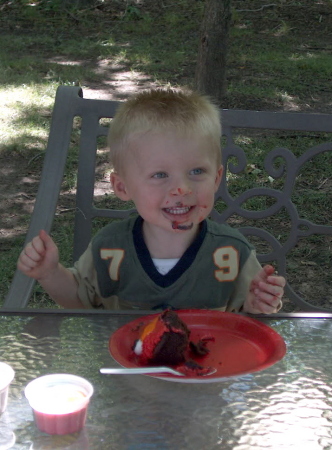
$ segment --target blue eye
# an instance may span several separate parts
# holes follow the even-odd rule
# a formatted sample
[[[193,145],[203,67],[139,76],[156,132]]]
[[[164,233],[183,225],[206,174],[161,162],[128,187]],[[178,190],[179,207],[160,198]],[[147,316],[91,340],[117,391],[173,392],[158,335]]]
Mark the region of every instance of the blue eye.
[[[195,175],[199,175],[203,173],[204,171],[203,169],[199,168],[194,168],[196,169],[192,169],[190,172],[190,174]]]
[[[166,178],[167,176],[168,175],[164,172],[159,172],[155,174],[154,173],[153,178],[161,179],[159,178]]]

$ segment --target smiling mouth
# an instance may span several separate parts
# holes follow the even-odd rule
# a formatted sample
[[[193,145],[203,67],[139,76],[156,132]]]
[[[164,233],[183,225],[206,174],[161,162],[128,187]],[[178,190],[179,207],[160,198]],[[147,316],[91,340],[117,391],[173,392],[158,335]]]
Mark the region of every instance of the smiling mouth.
[[[169,214],[176,215],[183,215],[188,213],[193,207],[189,206],[185,207],[178,207],[168,208],[164,208],[164,211]]]
[[[186,216],[194,207],[195,206],[188,206],[178,205],[180,206],[176,206],[169,208],[164,208],[164,211],[168,214],[174,216],[174,220],[172,220],[172,229],[183,230],[188,230],[192,229],[193,225],[193,223],[188,224],[184,223],[186,222],[188,218],[182,216]]]

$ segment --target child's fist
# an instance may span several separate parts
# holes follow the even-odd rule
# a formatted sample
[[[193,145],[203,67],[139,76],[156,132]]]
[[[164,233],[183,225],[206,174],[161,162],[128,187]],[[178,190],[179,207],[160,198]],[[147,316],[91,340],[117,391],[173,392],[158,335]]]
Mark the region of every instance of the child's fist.
[[[38,236],[34,237],[32,241],[26,245],[19,257],[17,267],[26,275],[39,280],[49,276],[53,270],[57,268],[59,262],[58,249],[51,237],[43,230],[41,230]]]
[[[260,313],[269,314],[277,312],[281,308],[282,304],[281,300],[283,295],[286,282],[285,278],[274,274],[275,270],[270,264],[261,269],[252,281],[249,293],[243,309],[245,312],[254,313]]]

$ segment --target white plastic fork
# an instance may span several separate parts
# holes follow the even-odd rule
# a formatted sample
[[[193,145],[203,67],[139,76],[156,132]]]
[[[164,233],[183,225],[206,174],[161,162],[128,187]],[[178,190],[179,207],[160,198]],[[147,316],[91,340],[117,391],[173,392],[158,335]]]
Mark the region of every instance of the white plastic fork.
[[[157,367],[148,367],[126,368],[101,368],[99,373],[106,374],[147,374],[168,373],[174,375],[181,376],[185,376],[185,374],[166,366],[159,366]],[[203,377],[214,374],[217,370],[215,368],[211,368],[208,372],[202,375]]]
[[[184,376],[184,374],[177,371],[169,367],[163,366],[160,366],[156,367],[149,367],[127,368],[102,368],[100,369],[100,373],[105,374],[145,374],[164,373],[168,373],[179,376]]]

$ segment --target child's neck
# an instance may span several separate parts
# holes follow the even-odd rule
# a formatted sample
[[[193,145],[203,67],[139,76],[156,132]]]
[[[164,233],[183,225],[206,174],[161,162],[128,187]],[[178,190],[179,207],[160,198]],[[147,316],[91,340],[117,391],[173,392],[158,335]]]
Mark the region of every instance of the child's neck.
[[[142,230],[145,243],[152,258],[161,258],[165,259],[176,258],[180,258],[192,243],[195,239],[199,231],[199,225],[196,225],[190,230],[175,232],[164,230],[158,227],[152,226],[144,221]]]

